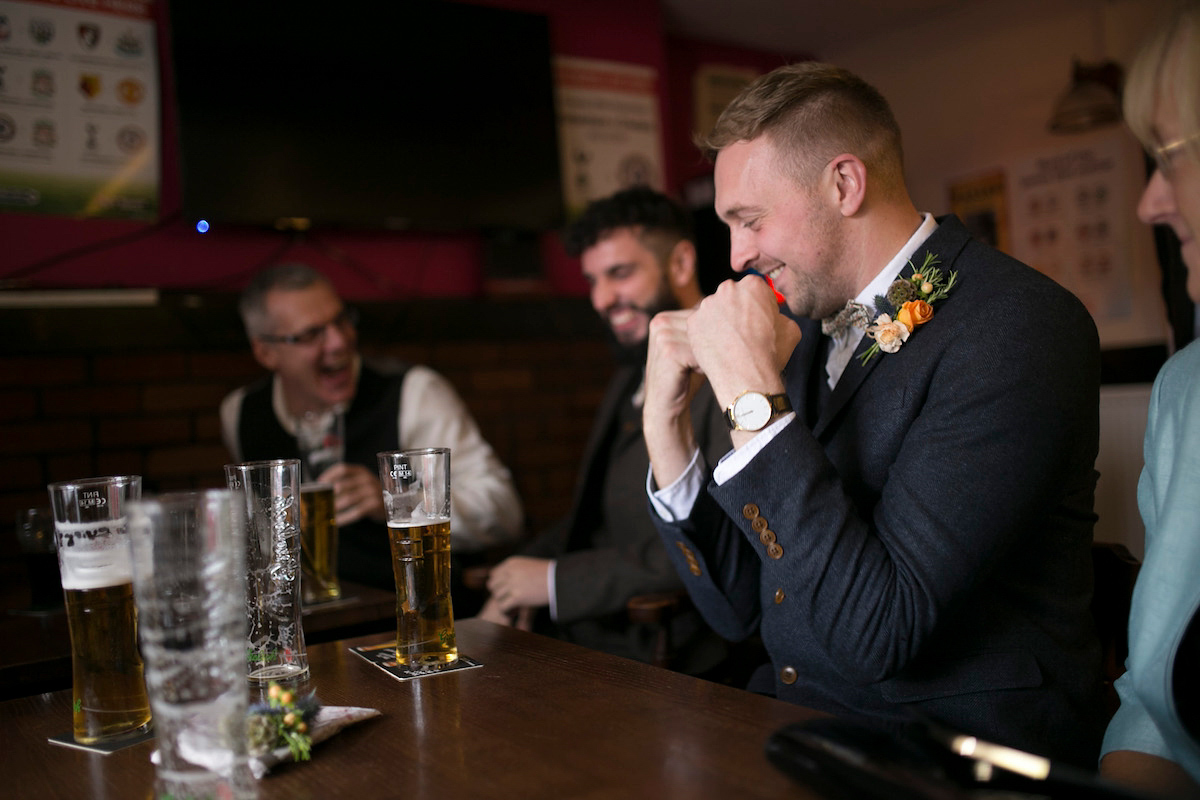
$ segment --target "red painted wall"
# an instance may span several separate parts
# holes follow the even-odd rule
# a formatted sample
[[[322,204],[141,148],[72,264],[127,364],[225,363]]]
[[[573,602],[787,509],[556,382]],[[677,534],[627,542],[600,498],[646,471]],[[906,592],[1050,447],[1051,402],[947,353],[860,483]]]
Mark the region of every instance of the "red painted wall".
[[[373,300],[419,296],[479,296],[497,288],[485,276],[483,243],[477,235],[429,235],[386,233],[323,232],[301,236],[254,230],[214,231],[201,235],[173,217],[181,207],[179,159],[165,2],[157,2],[155,13],[158,25],[163,100],[160,221],[156,224],[0,212],[0,286],[48,288],[150,286],[168,289],[239,291],[248,276],[264,264],[283,259],[303,260],[328,273],[348,299]],[[706,59],[766,70],[784,61],[779,57],[683,40],[664,41],[658,4],[635,0],[473,0],[477,3],[543,13],[549,17],[553,51],[559,54],[643,64],[654,68],[660,77],[666,177],[672,192],[704,168],[691,144],[691,72]],[[566,257],[555,234],[547,234],[539,241],[545,281],[540,288],[555,293],[582,294],[587,291],[574,260]]]

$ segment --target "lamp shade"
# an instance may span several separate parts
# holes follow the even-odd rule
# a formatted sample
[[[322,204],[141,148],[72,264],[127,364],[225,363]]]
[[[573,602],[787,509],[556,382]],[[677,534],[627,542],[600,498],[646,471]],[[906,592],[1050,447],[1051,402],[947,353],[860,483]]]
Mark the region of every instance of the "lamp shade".
[[[1061,134],[1082,133],[1119,122],[1122,118],[1119,94],[1122,74],[1120,66],[1110,60],[1094,65],[1086,65],[1076,60],[1073,65],[1072,83],[1056,102],[1048,127],[1051,132]]]

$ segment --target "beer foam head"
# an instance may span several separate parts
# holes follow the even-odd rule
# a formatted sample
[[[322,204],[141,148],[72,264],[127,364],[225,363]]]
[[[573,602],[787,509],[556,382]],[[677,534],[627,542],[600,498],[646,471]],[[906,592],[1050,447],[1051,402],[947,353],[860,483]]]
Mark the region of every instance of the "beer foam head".
[[[441,524],[447,524],[451,522],[450,516],[425,517],[414,514],[412,518],[401,520],[389,520],[387,524],[389,528],[409,528],[429,526]]]
[[[56,536],[62,585],[65,590],[85,590],[125,584],[132,582],[132,566],[125,517],[120,519],[89,523],[56,523]]]

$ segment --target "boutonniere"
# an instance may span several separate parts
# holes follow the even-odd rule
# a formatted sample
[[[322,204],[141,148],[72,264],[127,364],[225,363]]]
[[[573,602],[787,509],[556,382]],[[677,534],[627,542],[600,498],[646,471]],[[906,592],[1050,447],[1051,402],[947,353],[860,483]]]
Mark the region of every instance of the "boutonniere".
[[[873,344],[857,358],[864,365],[880,352],[896,353],[917,328],[932,319],[936,302],[946,297],[957,281],[957,271],[952,271],[947,275],[937,268],[939,258],[928,251],[921,266],[916,268],[910,259],[908,266],[912,271],[908,277],[898,277],[890,286],[885,296],[876,296],[876,320],[865,328],[866,335],[874,340]]]
[[[314,693],[298,699],[293,691],[284,689],[275,682],[271,682],[268,691],[268,703],[252,705],[247,723],[248,749],[252,755],[260,756],[277,747],[287,747],[295,761],[310,761],[313,741],[310,731],[311,724],[320,707]]]

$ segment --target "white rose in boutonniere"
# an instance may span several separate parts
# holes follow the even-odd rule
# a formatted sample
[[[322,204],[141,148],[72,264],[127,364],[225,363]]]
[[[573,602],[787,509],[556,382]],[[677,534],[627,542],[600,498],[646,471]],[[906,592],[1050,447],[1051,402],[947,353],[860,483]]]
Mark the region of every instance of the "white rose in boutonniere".
[[[866,328],[866,334],[875,340],[877,349],[887,353],[896,353],[911,334],[909,330],[902,322],[892,320],[888,314],[880,314],[875,323]]]
[[[866,333],[875,342],[858,357],[864,365],[880,352],[897,353],[916,328],[929,322],[934,316],[933,304],[947,296],[957,279],[957,271],[945,275],[935,266],[940,260],[928,251],[921,267],[917,269],[910,260],[908,265],[913,271],[909,276],[897,278],[888,289],[887,294],[876,298],[877,316],[874,323],[866,328]]]

